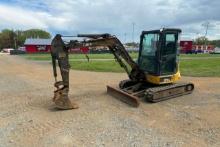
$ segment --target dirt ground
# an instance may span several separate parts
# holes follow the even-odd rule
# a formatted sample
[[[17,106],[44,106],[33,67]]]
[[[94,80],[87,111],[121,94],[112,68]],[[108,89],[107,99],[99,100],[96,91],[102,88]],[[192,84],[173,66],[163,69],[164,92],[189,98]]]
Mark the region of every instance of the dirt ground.
[[[72,101],[76,101],[79,104],[80,108],[76,110],[60,111],[55,110],[52,100],[54,87],[53,86],[54,80],[52,76],[52,67],[47,63],[43,63],[26,60],[18,56],[0,55],[0,147],[17,146],[23,147],[29,146],[36,147],[34,146],[59,147],[63,146],[78,147],[144,147],[153,146],[151,147],[178,146],[220,146],[220,78],[201,78],[183,77],[182,81],[191,81],[195,83],[195,90],[193,94],[170,100],[154,104],[146,103],[141,103],[140,108],[133,108],[106,94],[106,84],[115,85],[121,80],[126,79],[126,74],[116,73],[102,73],[79,71],[71,70],[70,77],[70,96]]]

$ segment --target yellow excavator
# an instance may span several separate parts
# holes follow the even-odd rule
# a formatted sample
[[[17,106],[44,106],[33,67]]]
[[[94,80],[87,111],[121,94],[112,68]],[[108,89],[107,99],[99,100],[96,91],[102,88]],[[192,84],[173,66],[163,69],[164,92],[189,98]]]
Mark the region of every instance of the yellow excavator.
[[[116,60],[128,75],[129,79],[120,82],[118,87],[107,86],[107,93],[134,107],[138,107],[142,98],[150,102],[157,102],[168,99],[173,98],[192,93],[194,89],[194,83],[176,83],[180,79],[179,62],[178,41],[181,30],[172,28],[164,28],[159,30],[143,31],[140,37],[139,55],[137,61],[133,60],[123,45],[117,37],[109,34],[79,34],[76,36],[63,36],[58,34],[53,40],[51,51],[55,80],[57,76],[56,69],[56,59],[58,61],[62,77],[62,81],[54,82],[57,89],[55,92],[55,96],[57,100],[62,99],[61,109],[64,104],[63,99],[68,98],[69,82],[69,75],[68,50],[75,48],[88,47],[107,47],[114,56]],[[84,39],[82,41],[76,40],[71,40],[66,43],[62,40],[62,37],[80,37]],[[68,108],[68,106],[64,106],[64,108]]]

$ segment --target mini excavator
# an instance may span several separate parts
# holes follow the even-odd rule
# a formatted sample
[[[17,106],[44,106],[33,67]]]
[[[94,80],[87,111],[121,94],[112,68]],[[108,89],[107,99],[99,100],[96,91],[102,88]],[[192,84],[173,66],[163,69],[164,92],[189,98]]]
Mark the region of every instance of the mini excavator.
[[[118,38],[109,34],[79,34],[73,37],[81,37],[85,40],[80,41],[78,40],[71,40],[65,44],[62,38],[66,36],[56,35],[52,42],[51,53],[54,72],[55,80],[55,86],[57,89],[54,93],[54,100],[59,109],[70,109],[79,107],[75,104],[72,105],[68,97],[69,85],[69,73],[68,50],[75,48],[88,47],[107,47],[114,56],[119,65],[125,70],[129,78],[120,82],[118,87],[107,86],[107,93],[128,104],[135,107],[139,106],[141,100],[145,100],[153,103],[173,98],[192,93],[194,89],[194,83],[181,83],[177,82],[180,78],[179,63],[178,42],[181,31],[180,29],[168,28],[164,28],[159,30],[143,31],[140,37],[139,55],[137,61],[134,61]],[[57,74],[56,69],[56,60],[58,60],[58,64],[60,68],[62,79],[62,81],[56,81]]]

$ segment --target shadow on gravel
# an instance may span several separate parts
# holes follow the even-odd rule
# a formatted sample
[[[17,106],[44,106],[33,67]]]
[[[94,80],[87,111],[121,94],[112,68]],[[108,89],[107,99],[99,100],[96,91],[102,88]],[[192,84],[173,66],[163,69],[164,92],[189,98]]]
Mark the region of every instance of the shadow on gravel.
[[[63,110],[55,107],[57,106],[54,105],[49,108],[47,109],[51,112],[58,112],[67,111],[71,111],[75,109]]]

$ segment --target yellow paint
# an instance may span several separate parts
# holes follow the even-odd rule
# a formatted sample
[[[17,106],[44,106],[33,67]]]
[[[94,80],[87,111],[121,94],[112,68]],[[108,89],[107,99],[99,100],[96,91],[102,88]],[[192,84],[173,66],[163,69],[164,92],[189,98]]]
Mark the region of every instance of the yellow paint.
[[[177,81],[181,78],[180,72],[179,71],[175,74],[171,75],[159,76],[155,76],[147,74],[146,75],[147,82],[154,84],[160,85],[165,84],[173,83]],[[162,82],[161,79],[164,79]]]

